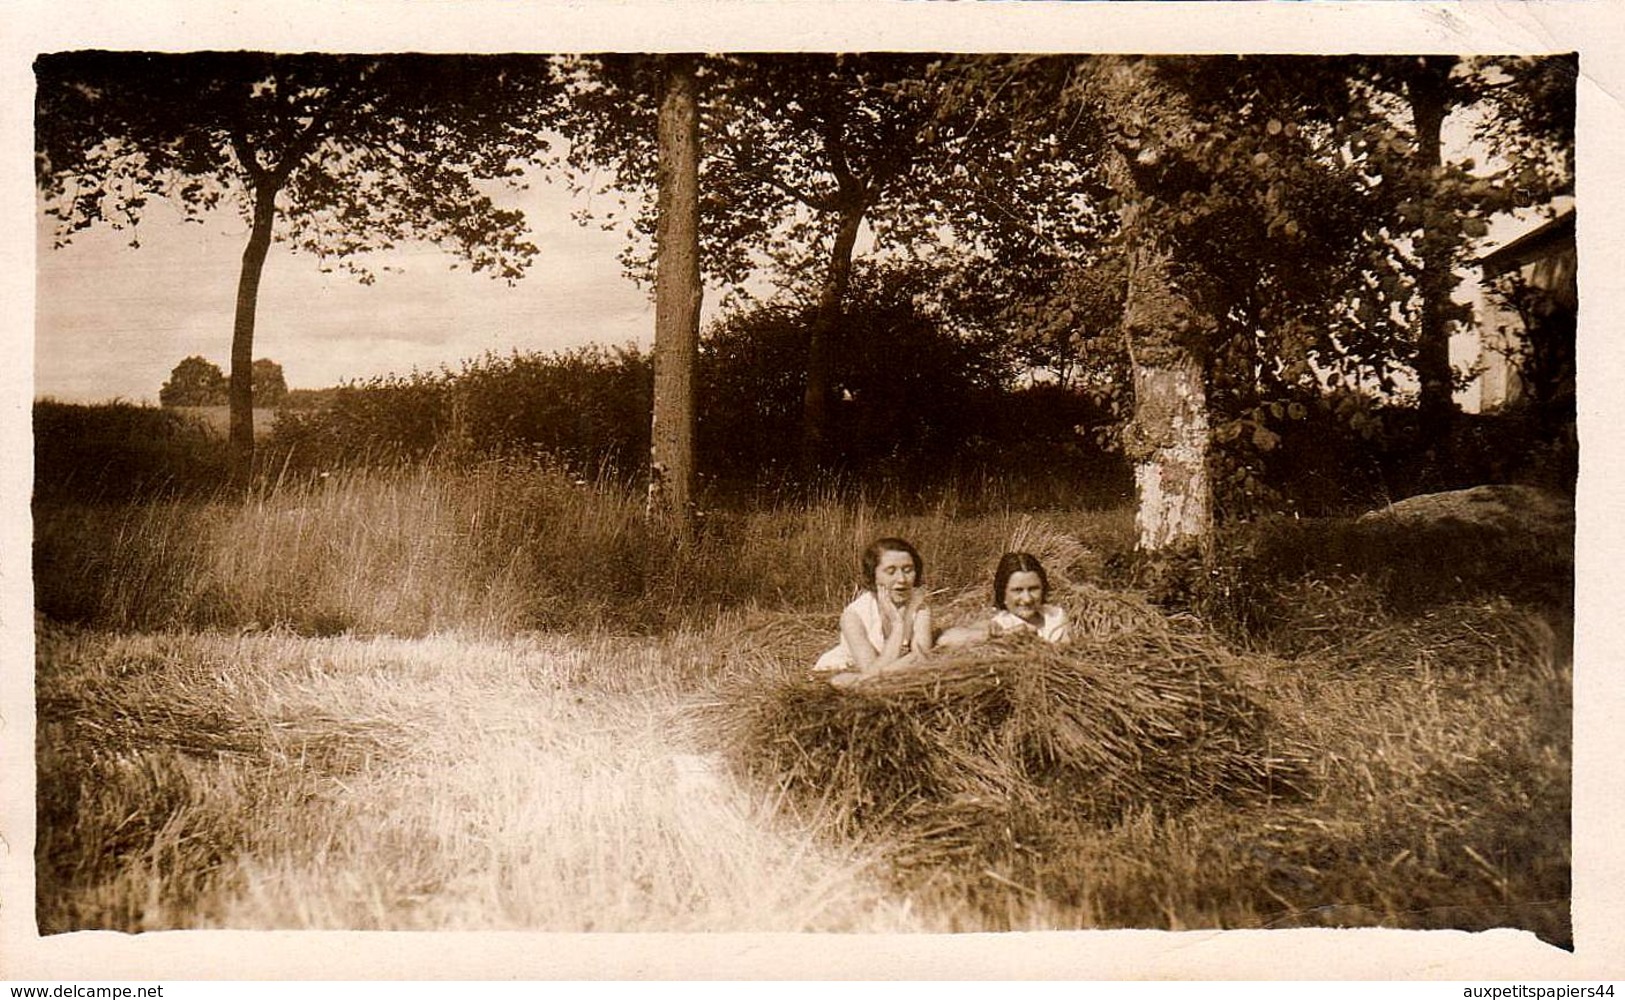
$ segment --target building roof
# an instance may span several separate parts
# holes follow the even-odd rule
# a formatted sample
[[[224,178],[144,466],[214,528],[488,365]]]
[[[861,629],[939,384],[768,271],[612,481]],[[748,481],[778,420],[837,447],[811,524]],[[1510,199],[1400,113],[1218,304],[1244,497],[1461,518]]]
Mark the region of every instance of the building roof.
[[[1560,212],[1557,216],[1527,233],[1480,257],[1478,261],[1487,281],[1558,251],[1573,252],[1575,243],[1575,209],[1571,207]]]

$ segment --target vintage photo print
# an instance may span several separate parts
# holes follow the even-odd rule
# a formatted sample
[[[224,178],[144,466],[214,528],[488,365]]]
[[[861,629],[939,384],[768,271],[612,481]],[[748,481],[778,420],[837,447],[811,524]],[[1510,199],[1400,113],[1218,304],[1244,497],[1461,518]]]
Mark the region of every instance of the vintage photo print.
[[[1620,17],[1608,4],[687,2],[284,5],[258,13],[177,2],[135,17],[115,3],[22,4],[5,18],[8,325],[4,430],[3,951],[16,979],[1605,979],[1619,973],[1618,637],[1612,615],[1617,272]]]

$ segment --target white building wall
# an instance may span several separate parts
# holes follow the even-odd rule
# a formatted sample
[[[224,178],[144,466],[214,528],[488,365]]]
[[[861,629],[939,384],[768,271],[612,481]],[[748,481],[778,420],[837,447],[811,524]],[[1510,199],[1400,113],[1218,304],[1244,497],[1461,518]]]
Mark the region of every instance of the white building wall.
[[[1458,372],[1478,371],[1478,375],[1466,387],[1455,394],[1455,400],[1464,411],[1476,413],[1491,411],[1516,400],[1522,392],[1515,366],[1508,357],[1518,342],[1522,322],[1515,312],[1504,307],[1481,283],[1471,282],[1470,304],[1473,310],[1473,318],[1467,329],[1451,338],[1451,362]]]

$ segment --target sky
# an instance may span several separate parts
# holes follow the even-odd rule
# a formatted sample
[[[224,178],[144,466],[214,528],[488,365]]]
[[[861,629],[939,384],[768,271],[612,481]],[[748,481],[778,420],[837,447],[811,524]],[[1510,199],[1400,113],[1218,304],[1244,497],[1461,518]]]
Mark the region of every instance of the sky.
[[[625,245],[625,232],[576,223],[572,211],[611,207],[613,196],[572,194],[563,180],[532,171],[523,190],[493,191],[500,205],[522,209],[539,252],[524,277],[512,285],[468,270],[455,256],[427,243],[369,257],[377,280],[367,286],[341,267],[325,274],[318,258],[275,243],[265,265],[258,301],[253,356],[281,363],[289,388],[314,389],[382,375],[453,369],[490,353],[549,353],[588,344],[651,346],[654,312],[648,292],[624,276],[617,256]],[[154,200],[136,230],[100,227],[76,234],[66,247],[55,248],[51,220],[38,210],[34,396],[69,402],[157,402],[159,389],[180,360],[198,354],[228,371],[233,315],[247,222],[227,207],[198,222],[186,222],[177,205]],[[1486,245],[1499,243],[1529,226],[1521,221],[1497,227]],[[716,316],[721,291],[707,290],[702,320]],[[1476,342],[1456,345],[1457,363],[1470,364],[1476,357]]]
[[[625,236],[577,224],[569,213],[588,205],[585,195],[573,198],[564,184],[539,182],[500,201],[524,210],[538,254],[525,276],[513,285],[470,271],[451,254],[425,243],[374,257],[377,281],[369,287],[341,268],[325,274],[318,258],[274,243],[262,276],[253,355],[280,362],[290,388],[319,388],[372,376],[457,366],[490,352],[551,352],[589,343],[650,345],[654,312],[647,291],[623,276],[618,258]],[[49,218],[38,218],[34,395],[72,402],[156,402],[159,389],[178,361],[199,354],[227,371],[236,290],[248,224],[231,211],[217,211],[200,224],[183,222],[178,207],[155,200],[135,231],[101,227],[75,235],[68,247],[54,248]]]

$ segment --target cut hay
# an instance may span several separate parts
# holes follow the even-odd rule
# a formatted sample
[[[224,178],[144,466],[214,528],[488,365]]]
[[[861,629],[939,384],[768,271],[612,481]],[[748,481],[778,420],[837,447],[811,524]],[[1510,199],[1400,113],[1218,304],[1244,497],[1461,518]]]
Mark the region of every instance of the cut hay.
[[[1323,655],[1326,662],[1341,669],[1382,670],[1413,672],[1439,671],[1465,676],[1486,676],[1507,668],[1551,672],[1555,663],[1569,655],[1561,648],[1558,634],[1544,616],[1500,598],[1483,604],[1459,603],[1437,608],[1413,619],[1383,624]]]
[[[378,762],[400,759],[411,745],[413,735],[389,719],[342,719],[321,713],[303,713],[298,716],[243,721],[186,696],[175,696],[168,705],[135,699],[123,704],[47,693],[38,700],[39,716],[70,727],[72,743],[94,757],[126,757],[166,748],[188,756],[206,759],[296,760],[303,769],[344,777]]]
[[[1009,639],[938,655],[926,665],[839,689],[807,675],[805,659],[780,664],[776,672],[736,686],[711,708],[710,728],[736,771],[779,792],[794,805],[822,815],[844,836],[888,835],[894,861],[905,870],[965,865],[1017,873],[1066,840],[1065,831],[1080,823],[1105,825],[1131,811],[1170,815],[1202,802],[1254,800],[1305,793],[1308,771],[1302,747],[1275,733],[1265,712],[1232,681],[1224,666],[1231,657],[1207,637],[1174,629],[1131,599],[1110,600],[1100,591],[1101,622],[1085,627],[1071,645],[1057,648],[1032,639]],[[1069,587],[1068,608],[1081,606],[1071,598],[1087,591]],[[1121,616],[1114,631],[1102,623],[1108,615]]]
[[[712,642],[724,676],[742,676],[754,678],[779,675],[792,666],[804,670],[835,642],[840,618],[835,614],[810,614],[784,611],[778,612],[751,611],[736,618],[720,621],[712,634]]]

